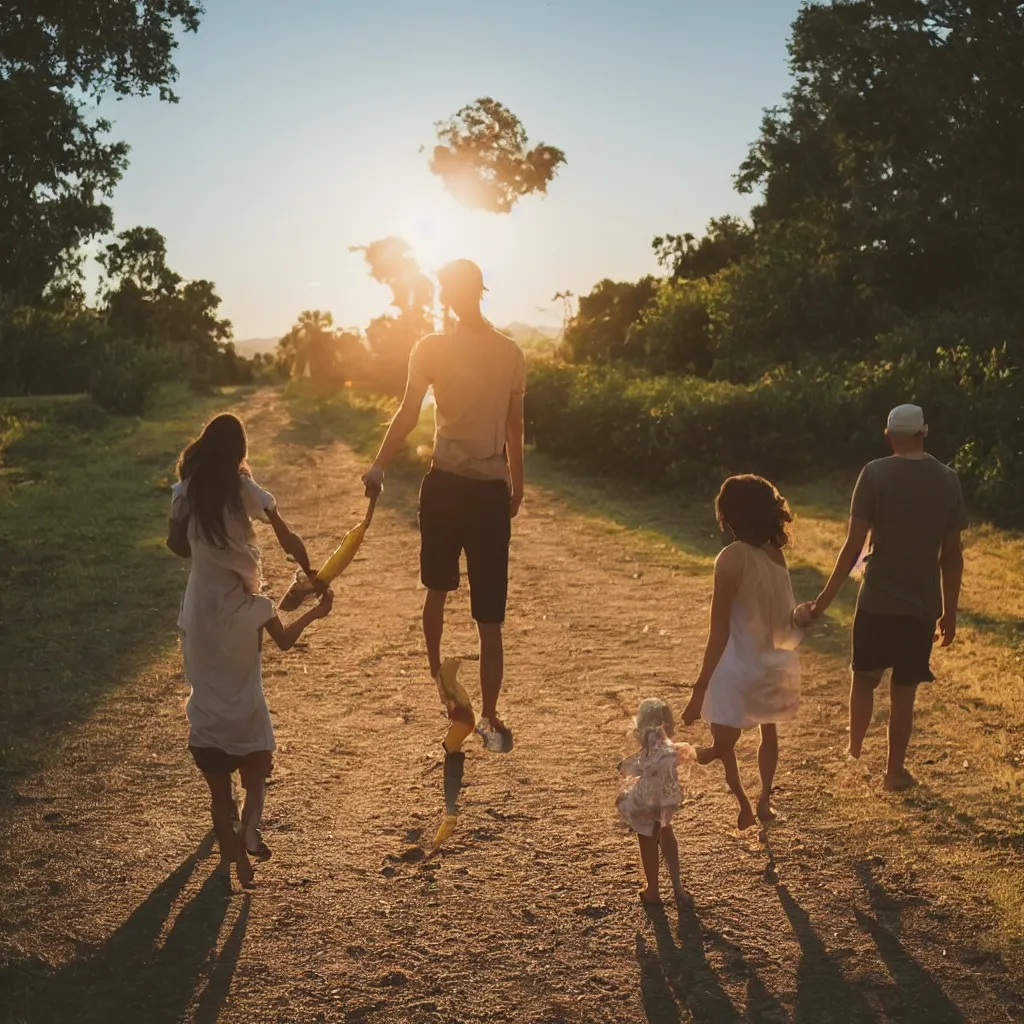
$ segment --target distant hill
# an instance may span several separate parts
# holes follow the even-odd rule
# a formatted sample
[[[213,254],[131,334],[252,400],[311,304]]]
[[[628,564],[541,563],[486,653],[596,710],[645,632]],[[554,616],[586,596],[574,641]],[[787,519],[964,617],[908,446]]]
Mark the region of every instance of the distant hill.
[[[237,352],[246,358],[250,358],[257,353],[265,353],[272,352],[277,346],[279,338],[253,338],[251,339],[235,340],[234,343]]]
[[[514,322],[501,328],[502,332],[513,338],[526,352],[535,354],[546,353],[550,354],[554,351],[557,340],[561,332],[560,328],[545,326],[531,325],[518,322]]]

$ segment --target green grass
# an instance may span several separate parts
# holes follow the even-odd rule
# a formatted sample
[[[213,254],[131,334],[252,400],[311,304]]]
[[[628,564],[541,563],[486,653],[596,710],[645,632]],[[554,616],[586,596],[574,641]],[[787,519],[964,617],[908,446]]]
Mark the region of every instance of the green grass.
[[[165,551],[164,542],[175,459],[181,447],[213,410],[226,404],[227,393],[198,399],[183,388],[162,392],[145,418],[110,417],[84,396],[0,400],[0,648],[3,681],[0,696],[0,802],[9,797],[19,778],[51,757],[68,728],[87,717],[103,694],[139,672],[156,654],[174,644],[176,612],[185,577],[183,564]]]

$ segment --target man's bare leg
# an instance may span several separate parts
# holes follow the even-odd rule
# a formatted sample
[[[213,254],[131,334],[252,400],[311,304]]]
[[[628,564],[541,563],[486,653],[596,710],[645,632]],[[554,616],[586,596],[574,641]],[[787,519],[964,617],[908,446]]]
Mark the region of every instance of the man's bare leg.
[[[447,597],[447,591],[428,590],[424,603],[422,614],[422,626],[425,639],[431,678],[436,678],[441,666],[441,659],[440,650],[443,631],[445,606]]]
[[[858,759],[861,755],[863,742],[872,720],[874,704],[874,691],[880,682],[884,673],[880,671],[873,672],[853,672],[852,677],[849,704],[849,717],[850,731],[848,752],[851,757]]]
[[[888,728],[888,753],[887,766],[884,788],[891,791],[906,788],[914,783],[913,778],[906,773],[905,762],[907,750],[913,729],[915,700],[917,688],[917,684],[897,684],[890,681],[890,714]]]
[[[758,750],[758,763],[761,786],[756,808],[757,817],[762,822],[775,821],[776,815],[770,800],[773,782],[777,767],[779,751],[777,727],[773,724],[761,724],[760,729],[760,744]]]
[[[480,671],[482,706],[482,717],[488,719],[494,727],[500,726],[496,707],[503,680],[503,647],[502,624],[478,623],[478,630],[480,646]]]

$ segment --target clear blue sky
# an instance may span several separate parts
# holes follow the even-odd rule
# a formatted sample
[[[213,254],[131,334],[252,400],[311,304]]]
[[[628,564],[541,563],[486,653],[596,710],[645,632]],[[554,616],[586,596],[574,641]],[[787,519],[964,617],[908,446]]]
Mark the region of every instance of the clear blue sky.
[[[657,233],[699,231],[711,215],[746,212],[748,200],[732,191],[732,176],[757,132],[762,109],[778,102],[789,83],[785,46],[799,0],[518,0],[514,3],[321,0],[209,0],[198,35],[184,37],[177,52],[179,105],[149,100],[103,104],[118,136],[131,144],[131,164],[113,200],[117,226],[154,225],[167,237],[170,265],[187,277],[212,278],[238,338],[281,335],[303,308],[329,309],[340,324],[361,326],[385,309],[388,293],[366,277],[364,264],[346,248],[392,233],[411,235],[427,270],[458,254],[481,262],[491,290],[487,312],[495,322],[559,322],[551,294],[565,287],[582,294],[603,276],[629,280],[656,269],[649,243]],[[487,94],[509,106],[522,120],[531,139],[560,146],[568,159],[545,199],[528,198],[508,217],[465,211],[446,195],[417,149],[433,142],[433,123]]]

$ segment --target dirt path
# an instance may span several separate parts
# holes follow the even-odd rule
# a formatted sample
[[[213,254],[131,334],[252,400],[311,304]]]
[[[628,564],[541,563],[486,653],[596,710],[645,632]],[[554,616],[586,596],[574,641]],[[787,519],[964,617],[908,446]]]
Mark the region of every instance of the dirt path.
[[[389,489],[360,557],[340,582],[334,617],[314,627],[301,651],[266,655],[265,681],[280,745],[264,828],[275,857],[258,871],[258,888],[225,901],[212,892],[204,791],[184,748],[183,684],[175,654],[117,693],[71,738],[48,770],[22,785],[15,813],[5,824],[0,899],[6,969],[0,976],[0,1021],[291,1022],[335,1021],[708,1022],[777,1021],[1001,1022],[1024,1019],[1019,991],[998,958],[979,952],[985,915],[949,876],[932,874],[908,823],[905,857],[873,853],[870,830],[830,816],[832,794],[868,784],[834,755],[841,740],[843,677],[839,663],[809,656],[802,717],[784,732],[778,802],[786,817],[764,841],[732,830],[735,813],[717,771],[700,777],[677,826],[692,908],[649,917],[638,907],[635,841],[616,820],[614,762],[628,749],[627,722],[641,696],[661,695],[680,705],[698,662],[709,593],[707,579],[568,512],[555,495],[534,492],[515,530],[504,709],[517,734],[517,751],[503,758],[470,743],[460,827],[434,866],[420,864],[419,842],[431,836],[441,814],[440,716],[421,650],[415,521],[408,484]],[[306,448],[289,435],[286,413],[274,393],[259,393],[246,409],[257,473],[318,557],[362,514],[358,459],[343,444]],[[451,602],[446,652],[466,655],[475,649],[464,592]],[[280,593],[289,568],[268,546],[266,573]]]

